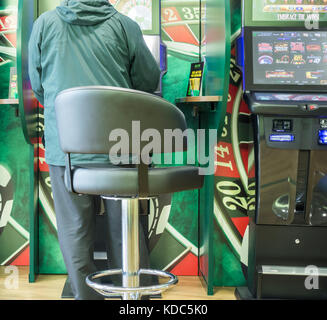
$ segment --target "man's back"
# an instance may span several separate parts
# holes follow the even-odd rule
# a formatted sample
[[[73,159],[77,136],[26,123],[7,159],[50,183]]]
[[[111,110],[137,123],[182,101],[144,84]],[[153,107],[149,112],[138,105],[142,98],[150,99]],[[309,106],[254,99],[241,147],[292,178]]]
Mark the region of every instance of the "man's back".
[[[67,0],[55,10],[44,13],[35,23],[30,40],[29,51],[29,70],[32,87],[37,98],[45,106],[45,124],[46,160],[48,164],[57,165],[64,165],[64,156],[59,147],[54,108],[54,101],[59,92],[68,88],[80,86],[98,85],[124,87],[150,92],[154,92],[158,85],[160,71],[154,58],[146,46],[140,29],[136,23],[127,17],[119,13],[105,0]],[[80,155],[72,161],[81,162],[98,161],[102,161],[103,157],[86,158]]]

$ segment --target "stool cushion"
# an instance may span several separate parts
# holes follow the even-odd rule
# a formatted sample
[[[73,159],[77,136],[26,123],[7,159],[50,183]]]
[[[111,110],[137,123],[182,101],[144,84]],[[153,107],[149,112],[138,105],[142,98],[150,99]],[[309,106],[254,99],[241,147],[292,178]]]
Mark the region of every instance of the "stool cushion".
[[[138,196],[138,173],[136,168],[132,168],[112,166],[97,164],[88,165],[74,166],[72,169],[72,181],[74,192],[82,194],[87,194],[115,196]],[[149,192],[149,196],[156,196],[162,194],[172,193],[182,191],[202,188],[204,180],[203,175],[199,175],[199,168],[192,166],[181,166],[178,167],[149,168],[148,178]],[[67,186],[67,171],[65,178]]]

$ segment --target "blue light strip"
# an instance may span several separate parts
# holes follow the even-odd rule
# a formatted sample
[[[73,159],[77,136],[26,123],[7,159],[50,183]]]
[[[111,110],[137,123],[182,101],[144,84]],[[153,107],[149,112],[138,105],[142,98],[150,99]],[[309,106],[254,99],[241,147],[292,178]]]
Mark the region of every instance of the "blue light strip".
[[[318,143],[321,145],[327,145],[327,130],[319,130],[319,138]]]
[[[326,145],[327,145],[327,137],[319,137],[319,144]]]
[[[270,141],[273,142],[293,142],[295,140],[295,136],[293,135],[270,135]]]

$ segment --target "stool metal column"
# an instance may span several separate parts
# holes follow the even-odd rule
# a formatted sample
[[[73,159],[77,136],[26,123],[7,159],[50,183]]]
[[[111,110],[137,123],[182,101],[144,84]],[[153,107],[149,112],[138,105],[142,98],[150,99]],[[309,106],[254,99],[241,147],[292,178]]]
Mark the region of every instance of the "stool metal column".
[[[134,288],[139,287],[139,255],[134,253],[139,252],[139,199],[126,199],[122,200],[122,265],[123,287],[129,288],[127,287]],[[134,293],[124,293],[123,300],[138,300],[140,295],[138,291]]]
[[[139,269],[139,202],[140,198],[127,198],[102,196],[103,198],[118,201],[122,201],[122,269],[115,269],[95,272],[86,278],[86,283],[95,290],[106,297],[111,298],[121,296],[122,300],[140,300],[143,295],[154,295],[159,294],[178,283],[178,278],[174,275],[168,272],[158,270],[146,269]],[[161,278],[166,278],[166,281],[160,284],[140,287],[140,277],[141,275],[163,277]],[[103,284],[93,281],[103,277],[115,275],[122,275],[121,282],[121,286],[105,284]]]

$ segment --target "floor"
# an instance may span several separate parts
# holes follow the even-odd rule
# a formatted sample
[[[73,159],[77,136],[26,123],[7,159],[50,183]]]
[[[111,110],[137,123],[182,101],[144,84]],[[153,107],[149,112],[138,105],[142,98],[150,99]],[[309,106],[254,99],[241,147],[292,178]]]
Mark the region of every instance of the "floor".
[[[32,283],[28,283],[28,267],[6,267],[0,266],[0,300],[61,300],[61,295],[66,279],[66,275],[39,275],[36,282]],[[235,288],[216,288],[214,295],[210,296],[206,295],[206,290],[198,277],[192,276],[185,276],[183,277],[178,277],[179,281],[177,285],[162,294],[162,300],[234,300],[236,299],[234,294]]]

